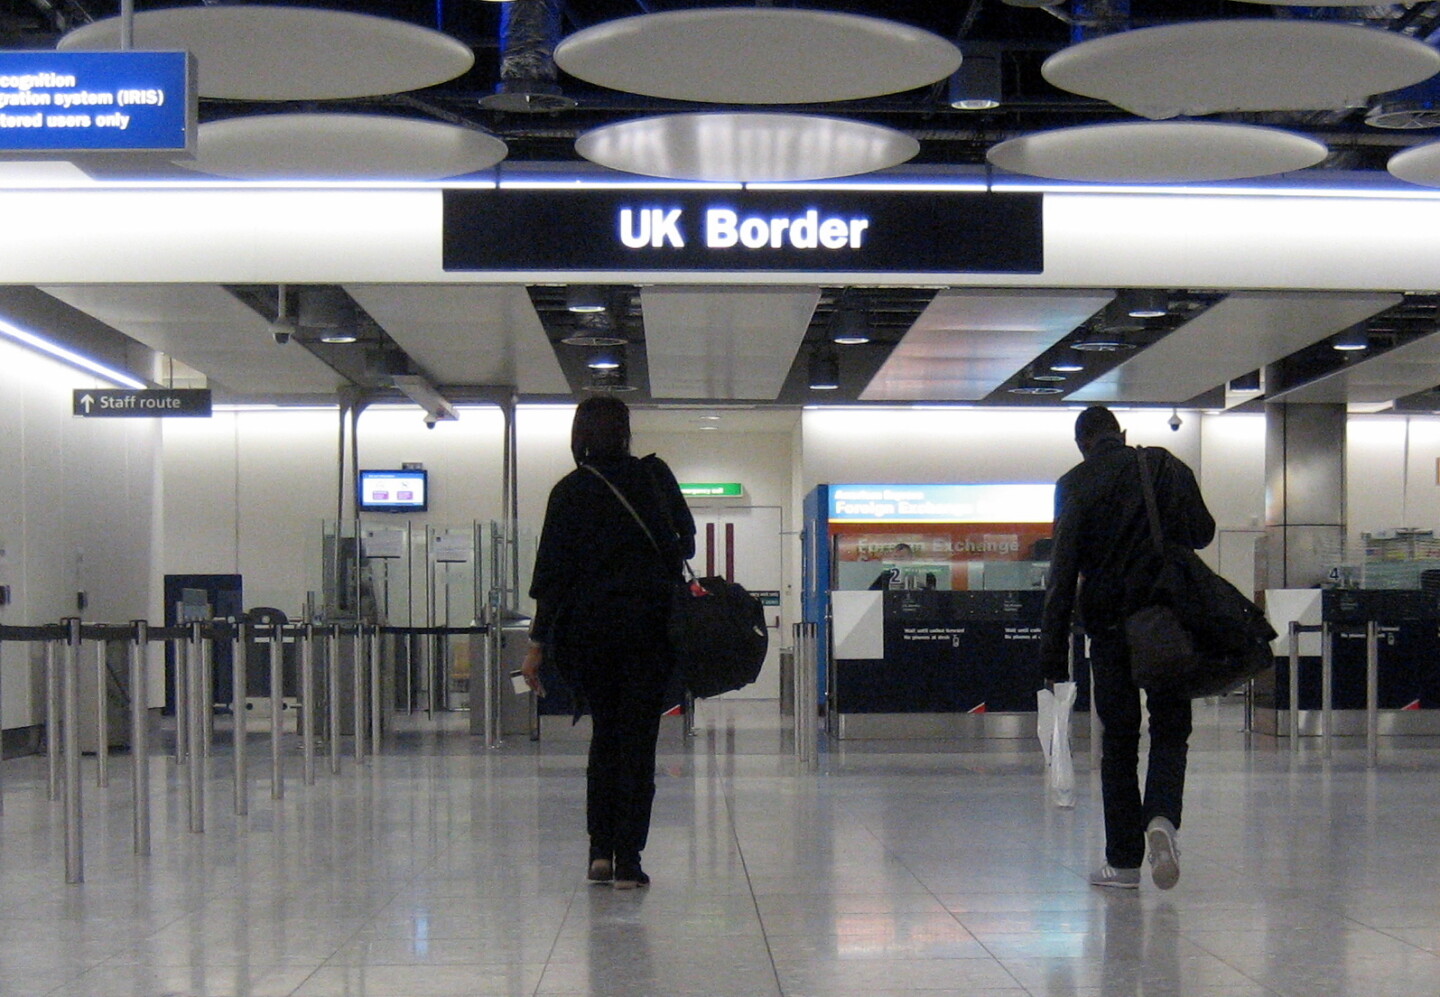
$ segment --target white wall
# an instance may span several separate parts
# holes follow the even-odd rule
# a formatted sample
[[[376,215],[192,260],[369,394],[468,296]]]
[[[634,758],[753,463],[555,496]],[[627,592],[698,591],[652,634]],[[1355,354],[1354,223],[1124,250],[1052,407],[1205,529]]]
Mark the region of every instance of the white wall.
[[[147,615],[151,597],[154,507],[160,435],[153,419],[82,419],[72,416],[72,389],[96,387],[95,379],[0,339],[0,458],[0,541],[0,583],[11,587],[12,602],[0,609],[0,624],[21,625],[52,623],[77,614],[76,592],[86,592],[87,607],[80,615],[88,621],[124,623]],[[43,692],[32,659],[40,645],[16,642],[0,645],[0,721],[6,729],[39,722],[43,713]]]
[[[336,409],[222,411],[208,420],[167,420],[165,427],[164,573],[240,573],[246,606],[274,606],[298,617],[308,593],[322,588],[322,542],[325,526],[339,515],[339,415]],[[402,462],[420,462],[432,471],[432,499],[429,512],[411,517],[418,526],[465,526],[500,516],[503,419],[496,408],[466,408],[459,419],[426,430],[418,408],[366,410],[360,417],[357,434],[360,465],[366,467],[398,466]],[[345,515],[354,514],[347,484]],[[163,607],[155,605],[152,619],[163,619]]]

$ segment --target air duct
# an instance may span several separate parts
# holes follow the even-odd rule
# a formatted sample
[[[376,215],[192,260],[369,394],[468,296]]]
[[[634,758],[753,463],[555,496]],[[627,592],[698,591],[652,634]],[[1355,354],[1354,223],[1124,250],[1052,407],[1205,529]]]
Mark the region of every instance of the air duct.
[[[561,27],[560,0],[510,0],[501,9],[499,83],[494,94],[481,98],[480,104],[487,109],[512,112],[548,112],[568,109],[575,106],[575,101],[563,95],[557,82],[558,74],[553,57],[554,49],[559,40]]]

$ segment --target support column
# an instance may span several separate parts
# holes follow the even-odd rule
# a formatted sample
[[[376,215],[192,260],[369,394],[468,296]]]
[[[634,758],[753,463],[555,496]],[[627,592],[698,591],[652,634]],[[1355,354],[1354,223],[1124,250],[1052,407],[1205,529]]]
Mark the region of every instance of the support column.
[[[1345,453],[1347,410],[1344,404],[1274,404],[1266,404],[1266,533],[1267,561],[1264,580],[1266,588],[1306,588],[1321,584],[1328,569],[1339,561],[1346,535],[1345,494]]]

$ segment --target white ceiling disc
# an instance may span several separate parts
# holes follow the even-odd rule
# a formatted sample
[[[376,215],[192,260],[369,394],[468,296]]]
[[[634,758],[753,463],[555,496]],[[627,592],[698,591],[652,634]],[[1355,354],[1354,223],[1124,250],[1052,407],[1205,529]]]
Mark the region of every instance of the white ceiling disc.
[[[1440,72],[1440,51],[1408,36],[1372,28],[1316,21],[1247,19],[1191,22],[1126,31],[1073,45],[1047,58],[1041,72],[1050,83],[1067,91],[1104,100],[1140,116],[1156,119],[1236,111],[1329,110],[1362,105],[1370,95],[1411,85]]]
[[[1262,176],[1307,168],[1321,162],[1328,152],[1324,143],[1281,130],[1247,125],[1189,121],[1185,122],[1133,122],[1085,126],[1038,133],[1002,142],[989,150],[986,157],[995,166],[1018,173],[1063,180],[1110,182],[1189,182],[1227,180]]]
[[[587,160],[616,170],[658,177],[719,182],[765,182],[800,181],[857,175],[904,163],[919,152],[919,143],[908,135],[880,126],[830,117],[776,113],[711,112],[661,116],[623,122],[594,129],[577,138],[576,151]]]
[[[1388,171],[1397,178],[1410,183],[1430,187],[1440,187],[1440,142],[1433,142],[1404,150],[1391,157],[1388,163]]]
[[[586,28],[564,39],[554,50],[555,64],[571,75],[614,90],[683,101],[743,104],[817,103],[870,97],[924,87],[953,73],[960,66],[961,52],[953,43],[931,32],[883,19],[851,14],[783,8],[738,7],[680,10],[621,18]]]
[[[200,97],[246,100],[311,100],[351,98],[403,92],[442,83],[468,72],[474,61],[472,49],[446,34],[389,18],[320,9],[269,5],[204,6],[148,10],[134,15],[134,47],[138,50],[188,50],[197,66]],[[114,17],[87,24],[63,36],[56,47],[62,50],[118,50],[121,18]]]
[[[300,113],[245,116],[200,125],[195,160],[184,164],[209,174],[242,179],[369,179],[424,180],[454,177],[490,168],[503,159],[509,150],[503,141],[486,133],[435,122],[379,115]]]

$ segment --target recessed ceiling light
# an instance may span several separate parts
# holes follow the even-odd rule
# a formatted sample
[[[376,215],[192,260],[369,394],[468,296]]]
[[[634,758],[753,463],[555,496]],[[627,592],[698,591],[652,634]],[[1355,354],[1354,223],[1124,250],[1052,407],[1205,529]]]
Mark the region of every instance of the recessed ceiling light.
[[[1008,389],[1009,393],[1025,395],[1050,395],[1063,393],[1063,389],[1058,387],[1038,384],[1022,384]]]

